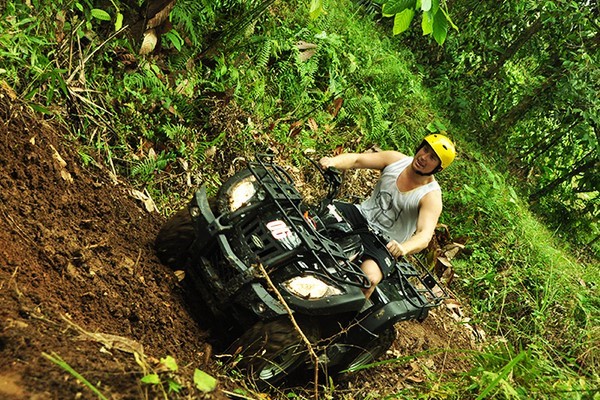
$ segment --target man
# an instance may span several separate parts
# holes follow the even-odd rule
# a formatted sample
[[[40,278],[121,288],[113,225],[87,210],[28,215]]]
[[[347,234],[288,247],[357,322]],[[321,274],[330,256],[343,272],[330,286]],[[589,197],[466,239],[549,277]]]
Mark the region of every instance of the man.
[[[365,253],[361,267],[371,283],[371,288],[364,292],[368,299],[378,283],[391,272],[395,261],[390,256],[397,258],[409,254],[417,253],[427,247],[432,237],[442,210],[442,197],[440,187],[433,175],[449,166],[455,158],[455,145],[443,134],[433,134],[424,138],[413,158],[396,151],[386,151],[374,153],[347,153],[332,157],[323,157],[319,163],[325,168],[333,167],[342,170],[357,168],[381,169],[382,174],[369,198],[359,205],[340,203],[335,204],[356,229],[371,227],[389,239],[386,250],[371,233],[361,233]]]

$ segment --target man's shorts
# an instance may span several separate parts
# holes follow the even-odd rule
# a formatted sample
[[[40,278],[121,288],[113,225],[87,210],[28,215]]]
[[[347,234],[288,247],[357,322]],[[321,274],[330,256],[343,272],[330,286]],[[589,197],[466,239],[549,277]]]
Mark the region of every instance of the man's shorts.
[[[384,278],[388,277],[393,270],[395,260],[386,247],[386,243],[380,238],[370,231],[366,220],[358,208],[354,204],[336,201],[334,204],[352,226],[354,230],[357,230],[363,244],[364,250],[363,260],[369,259],[373,259],[377,264],[381,270]]]

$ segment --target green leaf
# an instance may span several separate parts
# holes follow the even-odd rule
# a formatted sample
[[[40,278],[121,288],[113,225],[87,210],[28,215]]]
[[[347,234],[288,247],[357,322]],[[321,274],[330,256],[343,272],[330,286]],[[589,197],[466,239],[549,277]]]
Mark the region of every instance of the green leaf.
[[[326,13],[323,6],[323,0],[311,0],[309,15],[311,19],[315,19],[319,17],[321,15]]]
[[[422,0],[421,3],[421,10],[425,12],[430,11],[432,7],[432,0]]]
[[[182,47],[184,43],[184,39],[180,36],[178,32],[174,30],[171,30],[164,35],[163,35],[165,39],[166,39],[180,52]]]
[[[396,35],[401,33],[405,31],[409,28],[413,18],[415,14],[415,9],[406,9],[400,13],[396,14],[394,21],[393,34]]]
[[[423,35],[427,35],[432,33],[433,31],[433,19],[431,10],[423,13],[422,18],[421,25],[423,33]]]
[[[104,21],[110,21],[111,19],[110,15],[105,11],[100,9],[92,9],[91,12],[91,16],[97,19]]]
[[[170,370],[170,371],[174,372],[178,370],[178,366],[175,359],[171,356],[167,356],[164,358],[160,359],[161,364],[162,364]]]
[[[159,374],[149,374],[141,378],[141,382],[147,384],[158,384],[160,383],[160,379],[158,375]]]
[[[168,383],[169,392],[174,391],[172,392],[178,393],[182,389],[183,385],[180,384],[169,378]]]
[[[433,34],[434,38],[439,45],[443,45],[447,36],[448,26],[448,21],[443,13],[437,12],[433,19]]]
[[[205,393],[211,392],[216,389],[217,384],[217,380],[210,375],[200,370],[195,369],[193,379],[196,386],[199,390]]]
[[[34,103],[29,103],[30,106],[34,111],[42,113],[48,115],[53,115],[53,112],[49,110],[49,109],[45,107]]]
[[[116,16],[115,27],[115,31],[119,31],[122,28],[123,24],[123,14],[119,12]]]
[[[382,8],[382,13],[388,15],[394,15],[400,13],[409,8],[414,9],[416,4],[416,0],[392,0],[385,3]]]

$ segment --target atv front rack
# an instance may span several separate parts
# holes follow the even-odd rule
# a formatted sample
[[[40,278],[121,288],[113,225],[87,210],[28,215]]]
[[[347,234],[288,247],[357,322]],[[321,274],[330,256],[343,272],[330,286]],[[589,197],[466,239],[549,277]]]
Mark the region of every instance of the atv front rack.
[[[370,282],[358,265],[351,263],[346,257],[339,245],[320,233],[312,222],[307,218],[301,209],[302,198],[293,184],[293,179],[283,168],[273,162],[273,155],[257,154],[256,161],[248,163],[248,168],[256,179],[260,187],[264,188],[265,194],[265,200],[270,199],[269,203],[278,209],[285,220],[286,224],[294,231],[300,240],[302,248],[311,255],[310,262],[317,263],[318,267],[312,272],[316,275],[324,276],[339,283],[365,288],[370,287]],[[286,258],[286,255],[280,255],[280,259]],[[331,272],[333,268],[338,273]]]

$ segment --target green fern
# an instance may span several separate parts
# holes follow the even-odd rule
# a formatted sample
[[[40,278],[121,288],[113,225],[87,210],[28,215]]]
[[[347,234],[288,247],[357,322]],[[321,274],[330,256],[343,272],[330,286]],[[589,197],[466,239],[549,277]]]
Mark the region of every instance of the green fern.
[[[168,123],[160,127],[160,129],[166,136],[168,138],[172,140],[178,140],[182,139],[186,137],[190,134],[191,130],[192,129],[187,126],[179,124],[174,125],[170,123]]]
[[[262,46],[260,46],[255,57],[256,61],[255,63],[258,68],[266,68],[270,60],[273,41],[267,39],[262,42]]]
[[[164,153],[159,154],[154,157],[147,157],[133,164],[131,168],[131,177],[139,177],[142,181],[147,181],[151,180],[156,172],[164,169],[167,165],[170,160],[170,157]]]

